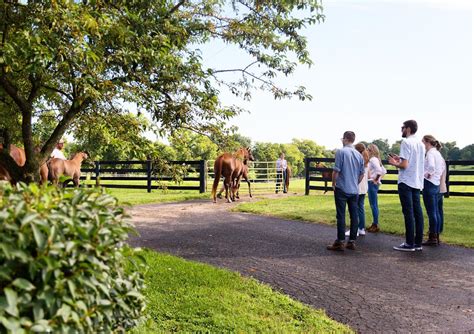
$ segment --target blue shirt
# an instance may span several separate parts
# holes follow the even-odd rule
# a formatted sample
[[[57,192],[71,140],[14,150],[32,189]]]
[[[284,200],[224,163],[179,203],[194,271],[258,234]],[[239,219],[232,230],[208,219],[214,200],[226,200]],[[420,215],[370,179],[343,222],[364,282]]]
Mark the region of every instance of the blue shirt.
[[[358,188],[359,180],[359,176],[364,174],[364,161],[362,155],[351,145],[347,145],[342,148],[336,151],[334,171],[339,172],[338,176],[336,180],[336,187],[340,189],[347,194],[358,194],[359,192]]]

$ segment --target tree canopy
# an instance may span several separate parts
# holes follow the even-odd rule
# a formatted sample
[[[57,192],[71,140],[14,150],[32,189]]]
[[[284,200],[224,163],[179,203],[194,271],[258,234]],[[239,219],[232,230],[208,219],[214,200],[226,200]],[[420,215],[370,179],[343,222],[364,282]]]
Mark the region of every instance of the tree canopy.
[[[40,164],[46,160],[58,140],[75,121],[82,117],[94,118],[95,113],[124,113],[131,104],[139,111],[149,112],[162,133],[180,129],[190,129],[215,135],[225,127],[227,120],[240,112],[239,107],[222,105],[218,97],[221,90],[226,89],[243,98],[249,98],[254,88],[270,91],[275,98],[297,97],[301,99],[311,98],[302,87],[283,88],[273,82],[277,75],[290,75],[298,64],[311,65],[306,39],[299,33],[302,29],[323,20],[321,4],[318,0],[284,1],[263,0],[255,1],[217,1],[211,0],[189,1],[184,0],[172,1],[143,0],[89,1],[46,1],[28,1],[24,6],[15,1],[2,1],[0,16],[0,112],[3,117],[0,125],[17,134],[26,150],[27,162],[22,170],[26,179],[31,178]],[[204,66],[200,46],[217,41],[234,45],[247,54],[249,61],[245,67],[213,68]],[[55,113],[57,124],[36,154],[34,149],[33,122],[45,112]],[[8,167],[8,154],[1,152],[0,162]],[[234,74],[228,79],[229,72]]]

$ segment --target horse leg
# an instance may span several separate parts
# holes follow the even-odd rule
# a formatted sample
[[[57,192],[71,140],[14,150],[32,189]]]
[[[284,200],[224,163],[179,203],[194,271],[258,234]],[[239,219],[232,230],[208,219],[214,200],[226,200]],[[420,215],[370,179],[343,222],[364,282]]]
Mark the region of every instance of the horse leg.
[[[223,181],[223,184],[220,190],[217,195],[217,198],[221,199],[222,197],[222,193],[225,189],[225,186]]]
[[[246,181],[248,185],[249,195],[250,198],[252,198],[251,188],[251,184],[248,178],[246,177],[243,178],[246,180]]]
[[[224,182],[225,189],[226,193],[225,198],[226,196],[227,203],[231,203],[232,201],[230,197],[231,195],[232,187],[232,183],[231,176],[226,176]]]
[[[241,176],[239,176],[235,181],[233,192],[233,196],[234,202],[236,198],[239,199],[239,194],[240,182]]]

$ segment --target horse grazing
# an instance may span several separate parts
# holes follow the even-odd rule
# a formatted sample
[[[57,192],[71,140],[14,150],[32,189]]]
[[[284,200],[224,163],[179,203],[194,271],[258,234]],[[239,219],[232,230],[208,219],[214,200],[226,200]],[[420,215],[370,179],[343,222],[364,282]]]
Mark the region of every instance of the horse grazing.
[[[48,163],[49,177],[53,184],[57,185],[59,181],[59,178],[62,174],[71,177],[76,188],[79,184],[79,180],[81,172],[80,168],[83,161],[88,158],[88,154],[84,152],[80,152],[75,154],[71,160],[64,160],[56,158],[51,159]]]
[[[317,168],[326,169],[327,169],[329,170],[321,171],[321,175],[323,180],[325,184],[325,189],[324,194],[327,193],[328,189],[327,183],[332,180],[332,171],[328,169],[329,168],[327,166],[320,162],[317,162],[315,167]]]
[[[214,164],[214,172],[215,176],[212,191],[212,196],[215,204],[217,196],[216,197],[217,188],[222,175],[224,178],[224,187],[226,191],[226,199],[228,203],[232,202],[231,195],[235,200],[235,194],[237,190],[237,185],[240,181],[244,168],[248,161],[253,161],[254,159],[250,148],[241,148],[234,153],[235,154],[224,153],[217,158]]]

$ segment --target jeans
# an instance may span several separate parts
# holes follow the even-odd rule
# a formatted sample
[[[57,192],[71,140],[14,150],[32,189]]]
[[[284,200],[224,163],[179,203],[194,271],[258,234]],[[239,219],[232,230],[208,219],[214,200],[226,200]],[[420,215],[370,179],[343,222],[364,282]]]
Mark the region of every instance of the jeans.
[[[368,192],[369,202],[371,209],[373,217],[373,224],[379,225],[379,218],[378,197],[379,184],[375,184],[369,180],[368,185]]]
[[[365,194],[359,194],[358,197],[357,205],[358,207],[358,220],[359,218],[358,227],[360,229],[365,229],[365,210],[364,206],[365,198]]]
[[[335,196],[336,213],[337,225],[337,239],[342,242],[345,241],[345,229],[346,225],[345,220],[345,214],[346,202],[349,210],[350,220],[350,235],[349,240],[355,241],[357,237],[358,221],[358,194],[347,194],[339,188],[336,187],[334,192]]]
[[[444,222],[444,218],[443,203],[444,193],[438,193],[438,206],[439,224],[439,232],[437,233],[441,233],[443,232]]]
[[[287,171],[285,170],[283,171],[277,171],[276,190],[277,193],[280,189],[281,182],[283,185],[283,192],[285,193],[287,192],[286,185]]]
[[[421,245],[423,236],[423,223],[424,225],[423,215],[420,198],[420,189],[412,188],[404,183],[398,183],[398,191],[403,214],[404,215],[405,227],[406,244],[410,246],[417,246]]]
[[[440,217],[439,219],[438,203],[439,185],[437,186],[431,182],[425,179],[424,181],[423,198],[424,205],[429,219],[429,233],[439,233],[439,223]]]

